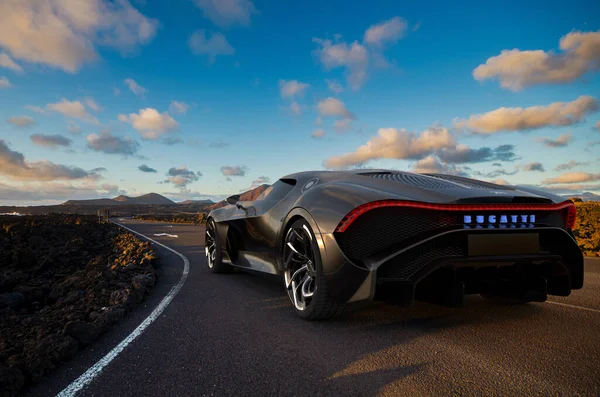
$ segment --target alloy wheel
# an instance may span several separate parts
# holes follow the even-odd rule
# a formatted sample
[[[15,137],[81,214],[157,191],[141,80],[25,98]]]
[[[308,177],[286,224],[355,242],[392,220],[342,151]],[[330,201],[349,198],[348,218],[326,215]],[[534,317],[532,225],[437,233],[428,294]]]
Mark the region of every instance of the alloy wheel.
[[[211,222],[207,225],[205,235],[205,252],[207,260],[208,266],[212,269],[214,265],[216,254],[216,242],[214,237],[216,234],[214,228],[214,223]]]
[[[304,311],[310,303],[316,290],[316,270],[313,250],[312,246],[313,242],[312,234],[305,224],[300,227],[290,228],[286,235],[283,255],[284,261],[284,280],[286,289],[289,297],[297,310]]]

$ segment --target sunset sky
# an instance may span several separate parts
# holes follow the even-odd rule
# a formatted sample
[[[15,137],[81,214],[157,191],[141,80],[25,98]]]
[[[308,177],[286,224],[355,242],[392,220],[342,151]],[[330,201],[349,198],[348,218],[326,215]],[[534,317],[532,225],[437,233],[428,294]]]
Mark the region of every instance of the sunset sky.
[[[500,2],[392,1],[158,0],[5,0],[0,3],[0,205],[42,205],[77,199],[157,192],[175,200],[211,198],[215,200],[297,171],[362,167],[452,173],[500,183],[533,185],[562,194],[600,190],[600,1],[508,1]]]

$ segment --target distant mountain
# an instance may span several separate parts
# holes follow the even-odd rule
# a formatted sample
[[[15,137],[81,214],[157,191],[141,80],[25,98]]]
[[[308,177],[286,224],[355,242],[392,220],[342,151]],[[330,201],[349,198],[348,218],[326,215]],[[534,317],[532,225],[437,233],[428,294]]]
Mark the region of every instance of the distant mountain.
[[[240,201],[252,201],[254,200],[271,185],[263,184],[254,189],[249,190],[240,194]],[[211,210],[223,207],[227,205],[227,202],[224,200],[210,206],[206,209]]]
[[[568,198],[572,198],[574,197],[581,198],[582,201],[600,201],[600,195],[594,193],[588,192],[584,192],[584,193],[577,195],[563,195],[563,197]]]
[[[76,205],[103,206],[117,206],[122,204],[122,203],[113,199],[107,198],[103,198],[101,199],[78,200],[69,200],[61,204],[61,205],[65,206]]]
[[[140,196],[136,197],[132,197],[121,195],[113,199],[120,202],[130,204],[158,205],[168,205],[175,204],[175,202],[159,194],[155,193],[150,193]]]
[[[69,200],[61,205],[85,205],[102,206],[131,205],[170,205],[175,204],[175,202],[157,193],[150,193],[136,197],[132,197],[121,195],[112,199],[106,198],[101,199],[79,200]]]
[[[216,204],[211,200],[184,200],[186,201],[177,202],[177,204],[184,205],[194,204],[197,205],[209,205]]]

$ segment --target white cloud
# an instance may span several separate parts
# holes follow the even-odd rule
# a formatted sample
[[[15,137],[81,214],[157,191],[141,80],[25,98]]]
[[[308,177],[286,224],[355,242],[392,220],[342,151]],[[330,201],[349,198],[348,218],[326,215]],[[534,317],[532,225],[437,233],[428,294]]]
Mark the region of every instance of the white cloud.
[[[247,171],[248,171],[247,167],[243,166],[222,166],[220,170],[223,175],[226,176],[245,176]]]
[[[218,32],[207,35],[205,30],[201,29],[194,32],[189,39],[188,44],[193,54],[198,55],[206,54],[209,58],[209,62],[213,63],[217,56],[226,56],[235,54],[235,50],[229,43],[222,33]]]
[[[362,44],[356,40],[351,43],[343,42],[340,35],[335,35],[333,40],[329,39],[313,38],[318,47],[315,52],[323,66],[328,70],[339,68],[345,69],[347,83],[350,88],[355,91],[359,90],[367,79],[371,63],[376,67],[386,67],[390,64],[385,58],[383,52],[385,45],[394,43],[404,36],[407,25],[405,20],[399,17],[395,17],[389,20],[373,25],[365,31]]]
[[[569,170],[576,167],[580,166],[589,165],[589,163],[587,162],[579,162],[572,160],[571,160],[567,163],[560,164],[553,170],[558,171],[562,171]]]
[[[445,164],[441,163],[437,157],[433,155],[430,155],[420,160],[419,160],[413,164],[413,170],[418,173],[439,173],[457,175],[464,175],[463,171],[458,167],[454,165]]]
[[[543,166],[540,162],[530,162],[532,163],[528,163],[523,166],[524,171],[530,171],[528,172],[535,171],[544,172],[545,170]]]
[[[508,162],[516,160],[517,156],[514,152],[515,146],[509,144],[499,145],[494,148],[488,147],[481,147],[477,149],[470,148],[468,145],[462,144],[458,144],[454,147],[444,147],[437,151],[436,154],[441,161],[445,163],[459,164],[470,163],[476,163],[490,161],[503,161]]]
[[[169,109],[170,112],[176,114],[186,114],[190,107],[191,106],[186,103],[185,102],[172,100]]]
[[[556,102],[546,106],[535,106],[527,108],[507,108],[503,107],[483,114],[473,115],[467,120],[455,120],[455,126],[459,128],[466,128],[477,134],[489,134],[504,131],[515,131],[535,129],[544,127],[555,126],[567,126],[581,122],[585,116],[598,110],[598,104],[596,99],[590,96],[582,96],[571,102]]]
[[[339,94],[344,91],[344,89],[342,85],[338,82],[335,80],[325,79],[326,82],[329,90],[336,94]]]
[[[138,84],[137,82],[130,78],[128,78],[123,81],[127,85],[131,92],[135,94],[135,95],[143,98],[148,90]],[[117,95],[119,94],[114,94]]]
[[[143,164],[139,166],[138,165],[138,169],[143,172],[146,173],[157,173],[157,170],[154,168],[152,168],[145,164]]]
[[[120,94],[120,89],[115,87],[113,89],[113,95],[115,96],[119,96]]]
[[[88,112],[85,107],[84,104],[79,101],[69,101],[63,98],[60,102],[49,104],[45,106],[51,110],[62,114],[67,117],[75,118],[91,123],[98,124],[98,119]]]
[[[558,137],[555,139],[553,139],[541,137],[536,138],[536,142],[537,141],[549,147],[564,147],[568,145],[568,144],[572,139],[572,134],[568,133],[567,134],[563,134]]]
[[[30,126],[34,124],[35,124],[35,120],[32,118],[28,116],[12,116],[14,117],[10,117],[7,121],[11,124],[17,127],[21,127],[21,128]]]
[[[139,143],[129,138],[122,138],[117,136],[113,136],[109,131],[104,131],[99,134],[91,134],[86,137],[87,145],[91,150],[108,154],[118,154],[126,156],[135,155],[139,149]]]
[[[320,139],[324,137],[325,135],[325,131],[322,129],[316,129],[311,135],[312,138],[316,139]]]
[[[394,18],[372,26],[365,31],[364,38],[364,42],[371,45],[380,46],[389,43],[394,43],[404,36],[407,30],[408,24],[403,18],[395,17]]]
[[[0,77],[0,89],[7,88],[11,87],[11,84],[8,78],[4,76]]]
[[[353,90],[358,90],[364,83],[366,79],[369,62],[369,54],[367,48],[356,41],[351,44],[343,42],[334,42],[328,39],[324,39],[314,38],[313,40],[319,47],[316,52],[321,62],[327,70],[342,67],[346,69],[346,76],[348,84]]]
[[[96,45],[118,48],[122,53],[130,53],[139,45],[148,43],[154,37],[159,24],[157,20],[144,16],[126,0],[112,1],[97,0],[77,1],[53,0],[11,0],[0,2],[0,15],[6,16],[0,24],[0,44],[13,58],[28,62],[43,64],[73,73],[78,71],[83,64],[97,60]],[[5,59],[3,66],[7,64]]]
[[[246,26],[250,24],[251,18],[252,15],[258,13],[252,1],[248,0],[195,0],[196,6],[203,10],[203,16],[209,19],[215,24],[221,27],[227,27],[237,24]]]
[[[103,109],[97,104],[93,98],[87,97],[89,98],[85,98],[84,101],[87,106],[94,111],[98,112],[99,111]]]
[[[509,50],[503,50],[501,54],[490,58],[483,64],[474,69],[473,75],[476,80],[499,78],[501,87],[515,91],[519,91],[527,87],[547,83],[565,83],[573,81],[590,71],[596,71],[600,69],[600,30],[595,32],[585,32],[573,31],[562,37],[559,46],[563,53],[546,52],[542,50],[526,51],[521,51],[517,49]]]
[[[334,127],[337,132],[342,133],[348,131],[353,126],[351,125],[352,121],[351,119],[339,119],[334,122]]]
[[[24,154],[10,149],[5,141],[0,139],[0,174],[12,179],[22,181],[40,181],[63,180],[69,180],[89,178],[94,179],[98,177],[96,173],[86,171],[78,167],[74,167],[56,164],[46,160],[31,162],[26,160]]]
[[[565,185],[543,186],[532,186],[535,188],[552,193],[556,194],[567,195],[574,195],[578,193],[582,193],[586,191],[600,191],[600,184],[596,183],[591,183],[585,184],[569,184]]]
[[[34,182],[28,181],[27,183],[19,182],[18,185],[11,185],[0,183],[0,204],[5,205],[49,205],[58,204],[71,199],[87,199],[104,197],[107,193],[115,196],[118,194],[125,194],[126,192],[119,189],[117,194],[114,194],[114,190],[109,191],[105,190],[94,181],[84,179],[82,183],[73,184],[71,183],[49,182]],[[102,186],[106,187],[117,188],[114,185],[103,184]]]
[[[159,113],[156,109],[150,108],[140,109],[139,113],[132,113],[128,115],[120,114],[118,116],[118,120],[131,124],[140,134],[145,139],[152,140],[156,140],[173,131],[177,130],[180,124],[170,116],[168,112]]]
[[[500,185],[510,185],[512,184],[505,179],[501,178],[497,178],[488,182]]]
[[[249,189],[248,190],[254,189],[255,188],[261,185],[265,184],[269,184],[271,183],[271,179],[269,177],[265,176],[259,176],[257,179],[253,180],[251,185]]]
[[[317,103],[317,109],[320,115],[326,117],[338,117],[348,119],[355,119],[355,115],[348,111],[344,103],[340,100],[332,97],[329,97]]]
[[[302,108],[300,104],[298,102],[292,101],[292,103],[290,105],[290,110],[293,114],[298,115],[300,115],[302,112]]]
[[[100,185],[99,189],[103,195],[106,195],[114,197],[119,195],[123,195],[127,194],[127,191],[120,189],[117,185],[105,183]]]
[[[49,148],[66,147],[71,146],[72,140],[58,134],[52,135],[38,134],[34,134],[30,136],[31,141],[36,145]]]
[[[595,123],[595,128],[600,131],[600,120]]]
[[[553,178],[544,179],[541,183],[545,185],[550,184],[569,184],[587,182],[600,181],[600,173],[596,174],[581,172],[569,172]]]
[[[23,68],[21,66],[14,62],[12,58],[5,53],[0,53],[0,67],[4,67],[5,68],[10,69],[16,72],[21,73],[23,72]]]
[[[334,156],[324,161],[325,168],[346,168],[352,166],[361,165],[371,160],[384,159],[417,159],[432,153],[437,150],[444,148],[454,147],[456,143],[454,138],[446,128],[440,127],[431,127],[417,135],[404,129],[386,128],[380,128],[377,135],[370,138],[368,142],[358,148],[353,152],[338,156]]]
[[[177,187],[183,189],[189,184],[199,180],[199,177],[202,176],[202,172],[195,172],[188,169],[187,166],[181,166],[179,167],[174,167],[170,168],[166,174],[167,178],[167,182],[173,183]]]
[[[279,80],[280,93],[283,98],[287,98],[292,97],[292,98],[297,95],[302,95],[305,89],[309,88],[309,84],[303,83],[296,80]]]
[[[46,109],[43,108],[38,106],[29,105],[25,105],[24,108],[37,113],[42,114],[47,114],[47,113]]]

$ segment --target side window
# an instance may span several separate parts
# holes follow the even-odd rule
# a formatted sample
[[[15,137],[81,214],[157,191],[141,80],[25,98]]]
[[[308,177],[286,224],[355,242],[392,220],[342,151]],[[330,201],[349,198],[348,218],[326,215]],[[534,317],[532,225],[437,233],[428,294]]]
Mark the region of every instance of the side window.
[[[256,200],[267,200],[280,201],[292,190],[296,183],[296,181],[291,179],[280,179],[273,184],[264,191]]]

